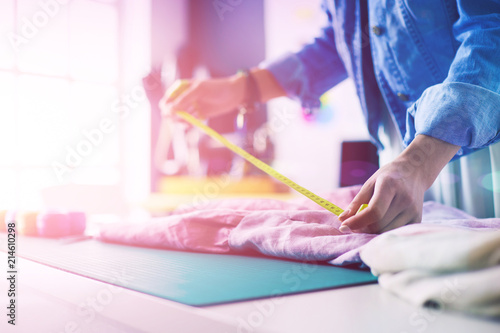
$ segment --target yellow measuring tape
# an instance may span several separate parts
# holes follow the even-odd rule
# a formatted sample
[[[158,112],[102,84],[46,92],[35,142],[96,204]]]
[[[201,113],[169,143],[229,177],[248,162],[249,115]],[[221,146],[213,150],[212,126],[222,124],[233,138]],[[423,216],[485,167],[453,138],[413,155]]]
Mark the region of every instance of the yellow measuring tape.
[[[200,121],[188,113],[181,111],[175,113],[187,122],[200,129],[214,139],[218,141],[226,147],[269,175],[280,181],[300,193],[307,197],[326,209],[338,216],[343,212],[343,209],[324,199],[315,194],[294,182],[280,173],[270,166],[229,141],[217,132]]]
[[[319,205],[338,216],[344,211],[341,208],[321,197],[315,194],[286,177],[267,164],[255,157],[238,146],[232,143],[223,136],[187,112],[179,111],[175,114],[187,122],[203,131],[212,138],[218,141],[226,147],[246,160],[264,172],[278,180],[315,202]],[[169,95],[174,98],[176,97],[189,86],[189,83],[181,80]],[[364,204],[359,208],[358,212],[365,208],[368,205]]]

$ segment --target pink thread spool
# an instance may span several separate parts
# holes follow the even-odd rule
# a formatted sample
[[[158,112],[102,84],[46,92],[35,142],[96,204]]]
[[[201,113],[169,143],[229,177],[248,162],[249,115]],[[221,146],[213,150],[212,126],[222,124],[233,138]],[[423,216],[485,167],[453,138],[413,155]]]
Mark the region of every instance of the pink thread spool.
[[[70,224],[69,219],[67,214],[61,212],[55,211],[46,211],[39,214],[36,221],[37,231],[40,236],[45,237],[54,238],[68,236],[70,233]]]
[[[69,233],[71,235],[83,235],[85,231],[86,227],[86,216],[84,212],[72,211],[73,212],[68,212],[67,214],[69,221],[70,226]]]
[[[17,231],[19,235],[32,236],[37,236],[37,218],[40,212],[32,211],[22,211],[17,214],[17,221],[16,225]]]

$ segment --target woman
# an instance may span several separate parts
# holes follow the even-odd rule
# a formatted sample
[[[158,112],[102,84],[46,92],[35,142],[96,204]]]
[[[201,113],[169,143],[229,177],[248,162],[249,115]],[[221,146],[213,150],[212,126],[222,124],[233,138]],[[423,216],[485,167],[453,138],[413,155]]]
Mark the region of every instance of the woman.
[[[298,98],[305,108],[318,107],[321,94],[348,77],[354,81],[372,140],[377,144],[382,155],[395,155],[368,180],[340,218],[343,231],[366,232],[383,232],[410,223],[418,223],[421,219],[424,194],[450,160],[456,159],[500,141],[500,2],[489,0],[410,0],[406,1],[360,0],[324,1],[323,7],[328,17],[328,23],[318,38],[298,52],[261,65],[245,73],[226,78],[192,82],[190,88],[173,101],[165,97],[160,104],[170,113],[180,109],[195,112],[206,118],[226,112],[240,105],[267,101],[275,97],[286,96]],[[369,207],[357,214],[358,207],[367,202]]]

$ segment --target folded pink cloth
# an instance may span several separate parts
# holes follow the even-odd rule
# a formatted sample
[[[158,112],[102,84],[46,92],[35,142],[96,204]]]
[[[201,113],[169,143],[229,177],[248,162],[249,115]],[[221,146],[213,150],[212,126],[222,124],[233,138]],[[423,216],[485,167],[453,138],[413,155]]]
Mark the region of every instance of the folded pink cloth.
[[[121,224],[111,225],[101,229],[98,239],[108,242],[114,242],[139,246],[216,253],[233,253],[238,254],[255,252],[271,256],[306,261],[320,261],[338,265],[342,265],[361,262],[359,251],[362,246],[378,235],[354,233],[343,234],[338,230],[340,225],[337,217],[304,197],[290,202],[262,199],[235,199],[214,201],[201,207],[190,207],[175,211],[169,216],[154,219],[142,224]],[[432,202],[425,202],[423,212],[422,228],[429,224],[453,226],[460,228],[500,228],[500,219],[477,219],[457,209]],[[338,189],[322,197],[342,207],[346,207],[359,190],[360,186]],[[418,224],[411,228],[419,228]]]

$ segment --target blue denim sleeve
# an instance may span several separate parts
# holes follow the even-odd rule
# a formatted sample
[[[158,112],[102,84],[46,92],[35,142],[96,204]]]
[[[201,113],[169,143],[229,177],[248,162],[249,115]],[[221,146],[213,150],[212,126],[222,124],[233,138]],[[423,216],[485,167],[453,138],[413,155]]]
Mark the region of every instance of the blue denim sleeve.
[[[317,107],[320,105],[319,98],[322,94],[347,77],[346,71],[336,49],[334,34],[331,22],[331,13],[324,7],[329,19],[329,25],[322,30],[322,34],[314,40],[311,44],[306,45],[303,49],[296,53],[289,53],[277,59],[270,62],[264,62],[260,67],[270,71],[290,97],[300,100],[303,107]]]
[[[408,110],[407,121],[407,132],[405,136],[405,144],[409,144],[417,134],[425,134],[462,147],[459,154],[465,154],[474,150],[485,147],[500,140],[500,2],[488,0],[458,0],[459,18],[452,28],[455,38],[461,43],[444,82],[427,88],[413,106]]]

